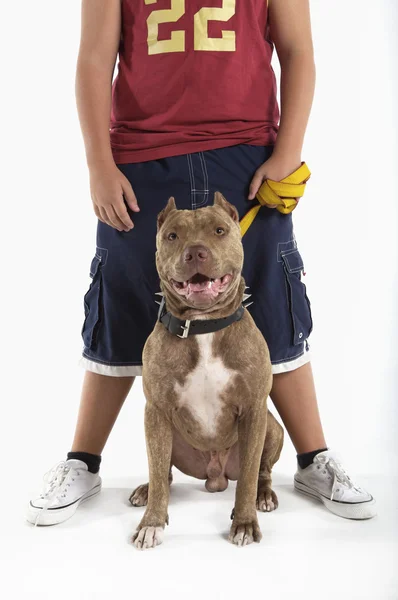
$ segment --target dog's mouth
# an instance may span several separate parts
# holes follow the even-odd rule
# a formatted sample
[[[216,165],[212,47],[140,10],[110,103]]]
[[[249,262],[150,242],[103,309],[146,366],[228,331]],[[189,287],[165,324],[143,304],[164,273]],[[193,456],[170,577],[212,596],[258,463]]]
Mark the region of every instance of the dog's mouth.
[[[212,278],[197,272],[194,276],[187,280],[182,282],[171,279],[171,285],[178,294],[189,299],[193,297],[207,299],[214,299],[220,294],[226,291],[230,284],[233,278],[233,274],[229,273],[217,278]]]

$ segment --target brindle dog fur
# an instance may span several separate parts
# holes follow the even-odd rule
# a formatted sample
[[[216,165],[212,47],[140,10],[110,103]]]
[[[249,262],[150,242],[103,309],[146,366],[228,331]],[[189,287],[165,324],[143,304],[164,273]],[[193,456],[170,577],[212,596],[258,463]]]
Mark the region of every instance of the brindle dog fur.
[[[271,470],[280,455],[283,444],[283,429],[267,409],[267,400],[272,384],[272,373],[268,346],[246,308],[243,318],[218,332],[196,335],[183,339],[173,335],[158,321],[146,343],[143,354],[143,385],[146,398],[145,427],[149,469],[149,484],[139,486],[130,496],[132,506],[147,506],[145,513],[133,537],[133,544],[140,549],[152,548],[162,543],[164,529],[168,519],[169,486],[172,480],[171,469],[173,465],[186,474],[206,481],[206,489],[211,492],[226,490],[229,480],[237,480],[236,495],[229,538],[232,543],[242,547],[262,538],[255,509],[270,512],[278,507],[278,499],[271,486]],[[242,303],[246,285],[242,277],[243,253],[237,210],[217,191],[213,206],[192,211],[177,210],[173,197],[158,217],[156,262],[167,309],[181,320],[215,319],[233,314]]]

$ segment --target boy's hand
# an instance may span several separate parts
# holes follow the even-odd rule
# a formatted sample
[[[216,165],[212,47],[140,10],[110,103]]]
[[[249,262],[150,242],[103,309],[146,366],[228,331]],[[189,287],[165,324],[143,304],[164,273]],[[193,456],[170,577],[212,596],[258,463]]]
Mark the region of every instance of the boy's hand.
[[[288,160],[278,158],[274,153],[269,159],[258,168],[252,180],[248,196],[249,200],[253,200],[255,197],[262,184],[267,178],[275,181],[280,181],[295,171],[301,165],[301,161],[296,159]],[[277,206],[265,204],[270,208],[275,208]]]
[[[133,211],[138,213],[139,209],[136,197],[129,181],[117,167],[115,164],[105,165],[101,164],[90,168],[90,188],[94,211],[99,220],[118,230],[127,232],[132,229],[134,225],[127,211],[126,204]]]

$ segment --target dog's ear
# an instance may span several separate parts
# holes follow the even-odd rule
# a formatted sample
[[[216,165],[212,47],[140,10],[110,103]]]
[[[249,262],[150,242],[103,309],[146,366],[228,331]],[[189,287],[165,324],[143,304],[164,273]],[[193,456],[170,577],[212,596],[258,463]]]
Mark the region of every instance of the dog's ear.
[[[229,203],[221,193],[221,192],[216,191],[214,197],[214,205],[215,205],[219,206],[224,209],[235,222],[239,222],[239,215],[237,210],[233,205]]]
[[[170,197],[166,206],[159,214],[157,220],[157,230],[159,231],[166,219],[169,214],[172,210],[176,210],[176,205],[174,197]]]

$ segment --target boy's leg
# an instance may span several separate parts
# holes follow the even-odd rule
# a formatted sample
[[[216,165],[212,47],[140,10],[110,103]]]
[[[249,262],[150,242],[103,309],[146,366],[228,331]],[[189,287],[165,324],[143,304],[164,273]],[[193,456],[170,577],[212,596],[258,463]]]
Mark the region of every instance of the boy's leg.
[[[33,524],[51,525],[63,522],[72,516],[76,511],[80,503],[98,494],[101,488],[101,479],[98,472],[100,461],[100,456],[122,406],[131,388],[135,377],[117,377],[105,376],[86,371],[82,392],[78,418],[72,449],[67,461],[62,461],[49,473],[47,486],[42,495],[36,498],[30,502],[27,513],[27,520]]]
[[[134,377],[113,377],[101,375],[87,371],[84,380],[78,417],[72,448],[72,452],[83,452],[95,455],[101,455],[104,447],[122,406],[133,384]]]
[[[312,330],[311,310],[304,283],[304,264],[295,239],[291,215],[282,215],[278,211],[264,207],[259,212],[243,240],[245,259],[243,272],[253,304],[249,309],[257,325],[268,343],[273,367],[274,381],[271,397],[298,452],[298,465],[295,481],[295,489],[320,499],[333,513],[350,518],[369,518],[375,514],[374,503],[372,496],[354,484],[334,456],[327,450],[319,414],[307,343]],[[241,218],[253,204],[248,201],[248,189],[254,173],[270,156],[273,149],[241,145],[216,151],[206,152],[204,158],[208,173],[210,196],[217,190],[221,191],[227,199],[235,205]]]
[[[165,206],[170,195],[175,197],[179,209],[195,209],[199,203],[206,203],[208,196],[202,156],[198,154],[137,164],[122,165],[118,166],[129,179],[140,203],[141,210],[134,218],[135,228],[128,232],[120,232],[100,222],[98,226],[96,251],[90,267],[91,284],[85,296],[85,319],[82,331],[84,346],[82,365],[86,370],[76,431],[71,452],[67,461],[62,461],[49,473],[47,483],[41,495],[30,502],[27,517],[30,522],[48,525],[62,522],[73,515],[79,504],[100,491],[101,481],[98,471],[101,453],[119,412],[136,376],[142,374],[142,349],[156,322],[158,309],[156,292],[160,290],[155,261],[156,217]]]
[[[307,453],[327,447],[319,413],[314,381],[310,362],[295,370],[274,375],[271,398],[285,426],[298,454]]]

